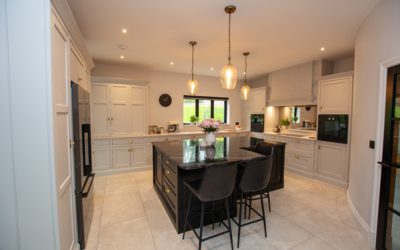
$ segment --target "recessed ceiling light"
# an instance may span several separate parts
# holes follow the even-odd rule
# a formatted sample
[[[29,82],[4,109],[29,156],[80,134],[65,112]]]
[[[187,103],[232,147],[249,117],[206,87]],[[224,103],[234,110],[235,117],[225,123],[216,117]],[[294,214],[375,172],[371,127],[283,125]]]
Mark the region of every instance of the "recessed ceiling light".
[[[325,51],[325,47],[321,47],[320,50],[321,51]]]
[[[213,71],[214,69],[214,67],[211,67],[210,70]]]
[[[122,54],[120,57],[121,60],[125,58]]]
[[[171,61],[170,64],[172,67],[174,64],[174,62]]]
[[[126,34],[127,33],[127,29],[123,28],[122,31],[123,34]]]

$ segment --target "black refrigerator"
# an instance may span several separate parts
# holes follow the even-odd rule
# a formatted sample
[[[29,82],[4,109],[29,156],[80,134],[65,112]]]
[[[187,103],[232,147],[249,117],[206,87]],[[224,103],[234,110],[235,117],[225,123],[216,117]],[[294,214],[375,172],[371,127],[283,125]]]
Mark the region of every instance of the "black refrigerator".
[[[87,238],[93,214],[93,183],[95,174],[92,171],[91,143],[90,112],[90,94],[76,83],[71,82],[71,95],[72,115],[73,137],[74,169],[75,191],[77,219],[78,238],[81,250],[85,248]]]

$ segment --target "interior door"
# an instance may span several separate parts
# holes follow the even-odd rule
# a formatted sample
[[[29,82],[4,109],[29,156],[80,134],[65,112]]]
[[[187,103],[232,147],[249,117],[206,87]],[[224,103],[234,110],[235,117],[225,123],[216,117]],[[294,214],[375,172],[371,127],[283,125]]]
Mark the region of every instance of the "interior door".
[[[377,249],[400,249],[400,163],[400,82],[400,65],[388,69],[386,101],[386,110],[385,123],[384,140],[382,160],[380,163],[382,167],[380,195],[377,234]]]
[[[54,145],[54,153],[57,195],[58,220],[60,243],[60,249],[72,249],[75,243],[74,226],[74,205],[73,200],[74,198],[72,184],[72,170],[70,158],[71,157],[70,146],[70,103],[69,92],[70,86],[69,77],[67,73],[68,65],[68,37],[66,32],[63,27],[54,15],[52,15],[51,37],[52,53],[52,95],[54,119],[53,123]]]

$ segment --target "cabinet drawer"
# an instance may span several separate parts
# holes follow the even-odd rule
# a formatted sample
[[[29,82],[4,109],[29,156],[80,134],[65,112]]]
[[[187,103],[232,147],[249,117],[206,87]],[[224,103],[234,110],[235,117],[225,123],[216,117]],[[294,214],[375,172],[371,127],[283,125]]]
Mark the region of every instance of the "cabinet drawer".
[[[110,140],[93,140],[92,143],[93,147],[100,146],[109,146],[111,144]]]
[[[177,197],[173,190],[170,187],[167,182],[163,181],[163,196],[173,210],[174,211],[176,211]]]
[[[147,138],[133,138],[132,141],[132,143],[137,144],[143,144],[147,143]]]
[[[284,142],[286,141],[285,138],[281,137],[282,136],[268,135],[264,135],[264,139],[268,141],[279,142]]]
[[[311,141],[304,140],[291,138],[287,138],[286,141],[286,152],[302,155],[308,156],[312,156],[314,151],[314,143]]]
[[[286,165],[290,168],[296,169],[299,170],[303,170],[308,172],[312,172],[313,170],[313,158],[301,155],[291,153],[287,153],[286,156]]]
[[[132,143],[132,139],[131,139],[125,138],[127,139],[114,139],[112,143],[114,145],[127,145]]]
[[[168,165],[163,163],[163,169],[164,179],[166,179],[170,185],[174,192],[176,192],[177,188],[177,176],[175,171]]]

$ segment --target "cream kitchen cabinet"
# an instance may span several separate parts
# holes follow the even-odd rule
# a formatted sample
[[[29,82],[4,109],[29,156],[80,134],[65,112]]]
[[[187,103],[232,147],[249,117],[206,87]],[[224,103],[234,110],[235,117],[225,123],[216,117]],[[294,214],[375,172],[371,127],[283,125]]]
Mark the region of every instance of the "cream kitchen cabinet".
[[[72,43],[70,51],[70,78],[73,82],[78,84],[83,88],[88,91],[90,91],[90,74],[85,61],[76,48]]]
[[[112,165],[111,158],[112,154],[111,149],[111,141],[109,140],[94,140],[92,144],[92,157],[93,171],[97,173],[99,171],[111,169]]]
[[[316,155],[316,172],[315,174],[318,178],[329,181],[342,186],[347,186],[348,180],[348,146],[345,144],[332,143],[328,142],[323,142],[319,141],[317,144]]]
[[[352,98],[352,76],[344,76],[335,78],[321,80],[318,84],[318,114],[351,114]]]
[[[266,105],[266,89],[264,88],[253,88],[255,89],[251,89],[249,96],[250,105],[250,109],[252,114],[264,114],[265,107]]]
[[[146,118],[146,110],[147,88],[146,86],[140,86],[124,84],[93,83],[92,86],[92,109],[93,133],[95,137],[108,136],[119,136],[131,134],[143,135],[146,134],[147,119]]]

